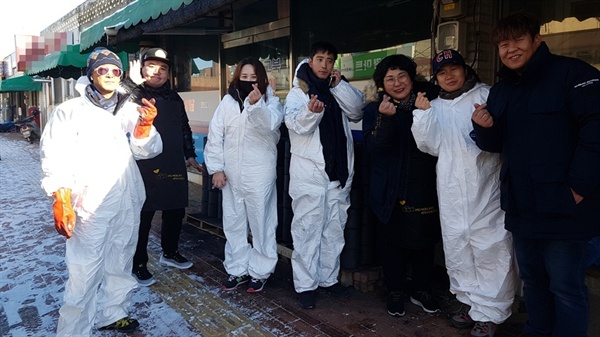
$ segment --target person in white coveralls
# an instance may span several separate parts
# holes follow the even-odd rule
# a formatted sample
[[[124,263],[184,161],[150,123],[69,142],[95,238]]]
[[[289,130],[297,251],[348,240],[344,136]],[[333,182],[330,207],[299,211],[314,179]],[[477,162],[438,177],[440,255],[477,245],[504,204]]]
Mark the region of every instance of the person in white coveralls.
[[[339,283],[340,255],[344,245],[344,230],[348,216],[347,211],[350,205],[350,192],[354,170],[354,149],[349,120],[358,121],[362,119],[365,102],[363,93],[348,83],[334,66],[337,55],[337,48],[328,42],[318,42],[311,45],[310,58],[301,62],[297,67],[292,88],[287,96],[285,106],[285,122],[289,132],[291,149],[289,193],[292,200],[293,217],[291,227],[293,243],[292,264],[294,284],[301,307],[308,309],[315,308],[315,290],[319,287],[336,296],[348,296],[348,290]]]
[[[222,284],[221,290],[232,290],[243,284],[248,283],[247,292],[260,292],[275,268],[278,259],[276,237],[276,230],[278,222],[277,211],[276,173],[277,145],[280,135],[279,129],[283,120],[283,111],[279,99],[269,85],[266,70],[259,60],[251,56],[240,61],[237,66],[227,93],[217,108],[210,123],[204,157],[208,173],[212,175],[213,186],[222,190],[223,228],[226,239],[224,267],[229,276]],[[252,236],[252,244],[248,243],[248,227]]]
[[[497,326],[505,321],[510,316],[517,283],[517,274],[513,254],[512,236],[504,227],[504,212],[500,207],[499,173],[501,166],[501,155],[480,150],[472,137],[473,128],[471,118],[476,105],[486,103],[490,87],[480,81],[473,69],[466,64],[463,57],[456,50],[442,50],[432,60],[432,68],[436,81],[442,89],[438,97],[430,102],[421,92],[416,98],[412,130],[418,148],[422,151],[438,157],[437,168],[437,184],[445,262],[450,281],[450,290],[460,302],[468,306],[469,310],[460,311],[450,319],[456,328],[471,328],[471,336],[493,336]]]
[[[55,199],[53,207],[56,230],[67,238],[65,260],[69,277],[65,285],[64,302],[59,311],[57,336],[90,336],[92,326],[124,332],[133,331],[139,324],[137,320],[129,317],[128,310],[130,304],[129,293],[138,285],[131,273],[133,257],[137,242],[140,211],[145,199],[144,185],[135,160],[151,158],[162,152],[162,140],[152,125],[156,112],[153,101],[143,100],[142,106],[129,102],[126,95],[117,91],[123,71],[121,61],[116,54],[104,48],[98,48],[91,53],[87,61],[87,76],[91,84],[82,87],[81,96],[60,104],[51,114],[40,141],[43,176],[41,183],[42,188]]]

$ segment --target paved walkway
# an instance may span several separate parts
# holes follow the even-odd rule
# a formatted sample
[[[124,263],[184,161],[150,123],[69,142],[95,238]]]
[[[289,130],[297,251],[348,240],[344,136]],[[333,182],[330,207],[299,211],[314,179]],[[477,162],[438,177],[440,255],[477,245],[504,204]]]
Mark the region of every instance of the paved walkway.
[[[406,305],[407,315],[401,318],[390,317],[385,310],[385,293],[381,290],[363,293],[351,288],[351,298],[337,299],[322,293],[318,293],[316,309],[304,310],[297,305],[292,283],[291,266],[285,258],[280,260],[275,272],[261,293],[250,294],[241,289],[224,293],[217,288],[226,276],[222,266],[224,239],[190,225],[184,225],[179,251],[194,262],[194,267],[183,271],[159,265],[157,259],[160,253],[159,226],[155,224],[150,238],[149,251],[151,259],[149,268],[158,280],[154,286],[136,289],[133,293],[132,316],[139,319],[141,327],[130,336],[162,337],[169,336],[428,336],[469,336],[468,330],[457,330],[450,326],[448,317],[458,304],[440,288],[438,294],[444,310],[436,314],[426,314],[408,301]],[[0,336],[54,336],[64,285],[67,276],[64,263],[64,239],[54,231],[50,198],[46,197],[39,186],[40,170],[37,144],[27,144],[19,134],[0,134]],[[500,327],[496,337],[520,337],[524,315],[517,312],[511,319]],[[188,213],[198,212],[200,206],[200,186],[190,184],[192,199]],[[93,336],[117,336],[114,332],[94,332]]]

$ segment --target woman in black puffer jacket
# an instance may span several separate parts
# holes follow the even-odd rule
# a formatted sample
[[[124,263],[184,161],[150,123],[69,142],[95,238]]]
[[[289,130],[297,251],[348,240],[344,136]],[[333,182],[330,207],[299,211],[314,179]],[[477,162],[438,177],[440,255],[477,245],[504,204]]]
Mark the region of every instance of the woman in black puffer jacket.
[[[368,202],[378,220],[378,235],[381,239],[383,258],[383,271],[390,294],[387,303],[388,314],[395,316],[404,316],[404,295],[410,295],[411,302],[421,307],[424,311],[431,313],[439,310],[439,304],[432,298],[429,283],[433,272],[435,245],[441,238],[436,186],[436,177],[435,170],[437,158],[419,151],[411,132],[413,105],[418,92],[425,92],[428,98],[432,99],[438,97],[439,87],[425,81],[416,81],[416,65],[412,59],[403,55],[392,55],[385,58],[377,65],[373,77],[373,82],[365,88],[365,94],[368,104],[364,107],[363,128],[363,137],[367,154],[369,181]],[[406,284],[406,272],[410,264],[412,268],[412,285]]]

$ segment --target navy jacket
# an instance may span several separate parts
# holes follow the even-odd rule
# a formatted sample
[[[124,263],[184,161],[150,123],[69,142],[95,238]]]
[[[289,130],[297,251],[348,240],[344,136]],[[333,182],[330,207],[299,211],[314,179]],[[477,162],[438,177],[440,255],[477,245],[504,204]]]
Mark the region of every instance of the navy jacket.
[[[504,161],[500,176],[502,209],[506,211],[506,229],[523,237],[562,240],[583,240],[600,235],[600,71],[580,60],[551,54],[546,44],[542,43],[520,75],[504,66],[497,75],[502,79],[491,88],[486,107],[494,119],[494,126],[486,129],[474,124],[476,141],[481,150],[504,153]],[[583,196],[584,200],[577,205],[574,200],[571,189]]]
[[[405,232],[402,245],[408,248],[417,249],[434,245],[440,238],[439,211],[437,198],[435,166],[436,168],[437,158],[418,150],[411,131],[414,105],[407,110],[397,109],[397,113],[392,116],[385,116],[379,113],[379,106],[382,100],[383,92],[377,92],[373,84],[373,88],[367,87],[366,92],[367,105],[363,109],[363,139],[366,151],[367,169],[369,177],[368,204],[381,223],[389,224],[393,209],[400,200],[405,201],[405,207],[417,209],[426,208],[432,208],[431,212],[425,215],[415,212],[405,218],[408,223],[392,225],[403,227]],[[427,82],[413,81],[413,92],[425,92],[429,99],[436,98],[440,88]]]

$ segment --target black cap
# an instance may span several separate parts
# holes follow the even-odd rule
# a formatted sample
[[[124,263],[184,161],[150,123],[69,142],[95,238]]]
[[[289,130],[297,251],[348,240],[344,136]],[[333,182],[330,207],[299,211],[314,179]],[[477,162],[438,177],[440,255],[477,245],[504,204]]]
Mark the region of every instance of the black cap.
[[[164,62],[170,65],[172,63],[171,62],[168,57],[168,53],[163,49],[159,48],[152,48],[147,50],[142,54],[141,59],[142,65],[145,61],[150,60],[156,60]]]

